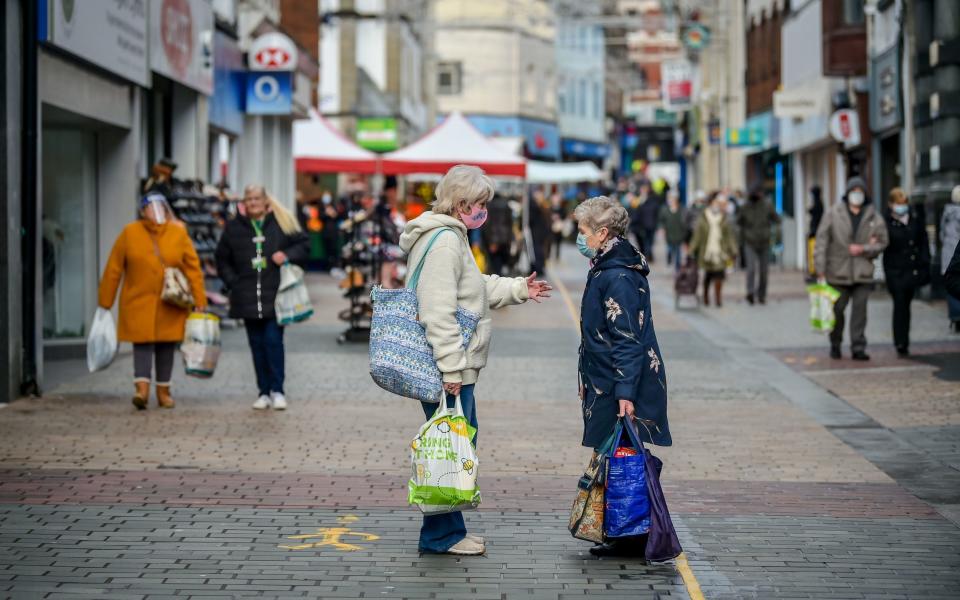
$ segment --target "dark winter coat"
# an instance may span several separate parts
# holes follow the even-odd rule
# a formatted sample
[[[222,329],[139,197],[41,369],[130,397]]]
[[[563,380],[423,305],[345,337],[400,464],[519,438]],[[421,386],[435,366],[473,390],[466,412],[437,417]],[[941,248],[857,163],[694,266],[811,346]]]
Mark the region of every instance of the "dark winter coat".
[[[960,243],[954,250],[952,257],[944,274],[944,287],[948,293],[958,300],[960,300]]]
[[[258,272],[252,263],[257,254],[254,239],[256,235],[253,225],[248,218],[239,216],[229,221],[220,239],[216,252],[218,272],[229,293],[230,301],[230,317],[246,319],[275,319],[274,303],[280,282],[280,269],[271,258],[276,251],[283,251],[291,263],[303,265],[309,256],[309,240],[301,231],[292,235],[284,234],[273,214],[268,213],[264,220],[262,256],[266,259],[266,267]]]
[[[757,198],[749,200],[740,207],[737,217],[737,221],[742,239],[745,245],[762,252],[769,249],[771,242],[771,228],[781,222],[780,217],[770,202],[763,198]]]
[[[651,231],[657,228],[658,221],[661,205],[660,199],[651,193],[646,200],[637,207],[631,216],[631,228],[635,229],[641,229],[645,231]]]
[[[590,270],[581,305],[581,340],[579,370],[584,428],[583,445],[595,448],[601,445],[613,430],[617,420],[620,398],[634,402],[636,415],[647,427],[639,427],[644,441],[669,447],[672,443],[667,417],[667,389],[665,369],[653,325],[647,263],[642,254],[621,237],[617,243],[599,258]]]
[[[659,222],[660,226],[664,229],[667,243],[673,245],[678,245],[682,243],[686,240],[688,233],[686,219],[686,215],[683,207],[678,207],[676,212],[671,211],[669,205],[665,205],[660,209]]]
[[[889,209],[885,215],[889,242],[883,254],[884,275],[889,289],[916,288],[925,285],[930,282],[930,262],[929,241],[924,220],[920,216],[915,208],[911,208],[908,221],[906,225],[894,217]]]

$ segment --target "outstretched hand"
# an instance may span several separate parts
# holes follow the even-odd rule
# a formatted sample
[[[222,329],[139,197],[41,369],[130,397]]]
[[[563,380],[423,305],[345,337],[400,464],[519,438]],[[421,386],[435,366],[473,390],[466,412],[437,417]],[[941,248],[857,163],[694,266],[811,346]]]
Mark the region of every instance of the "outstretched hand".
[[[540,303],[542,298],[549,298],[552,287],[546,280],[536,280],[537,273],[533,271],[526,279],[528,290],[529,299],[534,301]]]

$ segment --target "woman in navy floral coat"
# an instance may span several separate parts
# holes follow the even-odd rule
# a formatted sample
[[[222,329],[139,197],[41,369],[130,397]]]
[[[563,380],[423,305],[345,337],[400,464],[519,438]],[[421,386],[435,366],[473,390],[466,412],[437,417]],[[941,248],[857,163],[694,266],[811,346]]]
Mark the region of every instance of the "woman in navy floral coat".
[[[653,326],[647,260],[624,237],[629,221],[626,210],[617,202],[605,197],[595,197],[577,207],[575,215],[579,225],[578,250],[592,261],[581,305],[580,390],[584,423],[583,445],[597,449],[611,435],[619,416],[634,416],[639,421],[641,440],[655,445],[668,446],[672,444],[667,417],[667,388],[665,368]],[[592,553],[602,555],[643,553],[643,544],[630,544],[628,538],[613,544],[603,544],[591,549]]]

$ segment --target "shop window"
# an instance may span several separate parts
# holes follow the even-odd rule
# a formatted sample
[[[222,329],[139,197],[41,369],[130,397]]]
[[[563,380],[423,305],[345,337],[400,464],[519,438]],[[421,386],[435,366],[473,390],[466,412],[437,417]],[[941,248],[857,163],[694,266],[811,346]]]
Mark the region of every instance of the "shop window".
[[[437,70],[438,79],[437,82],[437,93],[441,95],[456,95],[462,93],[462,63],[458,61],[456,62],[444,62],[438,63]]]
[[[83,338],[86,334],[87,319],[93,316],[98,278],[96,215],[96,193],[97,143],[95,134],[86,130],[44,128],[42,140],[42,167],[43,177],[42,202],[43,333],[45,339]]]

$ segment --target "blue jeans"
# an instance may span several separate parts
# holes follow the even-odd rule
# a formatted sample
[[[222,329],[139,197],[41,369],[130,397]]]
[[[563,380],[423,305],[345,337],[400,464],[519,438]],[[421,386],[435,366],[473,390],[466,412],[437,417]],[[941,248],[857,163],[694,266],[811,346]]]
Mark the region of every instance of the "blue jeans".
[[[453,512],[435,515],[424,515],[420,534],[419,547],[420,552],[435,553],[443,553],[465,538],[466,534],[465,523],[461,512]],[[478,427],[474,391],[474,384],[462,386],[460,397],[462,408],[469,423],[474,427]],[[436,411],[439,404],[422,402],[424,413],[428,420]],[[448,407],[454,407],[456,397],[448,395],[446,399]],[[477,438],[476,434],[472,440],[476,446]]]
[[[667,246],[668,262],[673,264],[675,271],[679,271],[681,264],[681,244],[672,244],[668,243]]]
[[[245,319],[244,321],[255,369],[259,395],[268,395],[272,392],[283,393],[285,373],[285,361],[283,339],[284,327],[280,326],[275,319]]]

